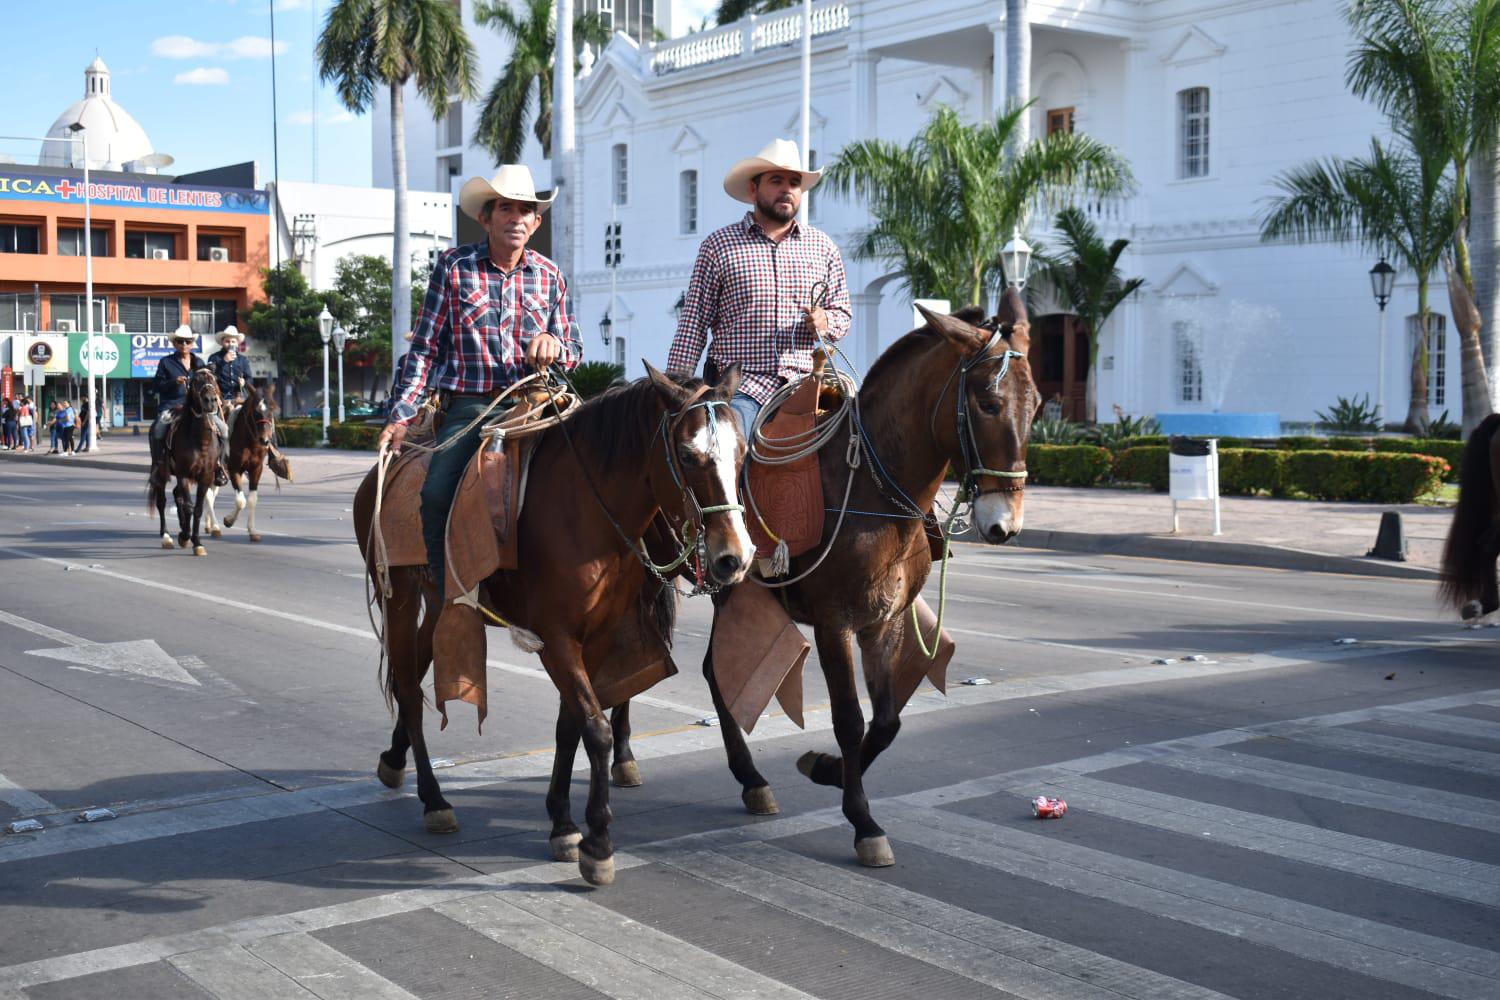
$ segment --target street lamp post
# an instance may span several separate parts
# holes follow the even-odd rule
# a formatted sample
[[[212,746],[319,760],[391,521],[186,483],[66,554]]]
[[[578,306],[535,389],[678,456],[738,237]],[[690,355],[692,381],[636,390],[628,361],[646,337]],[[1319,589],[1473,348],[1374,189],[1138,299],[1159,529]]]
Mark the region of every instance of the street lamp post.
[[[344,370],[344,351],[348,335],[346,331],[340,324],[333,329],[332,337],[338,357],[338,372],[339,422],[343,423],[346,419],[345,407]]]
[[[1392,294],[1396,272],[1383,256],[1369,272],[1372,291],[1380,311],[1378,342],[1377,384],[1376,395],[1376,411],[1382,424],[1386,418],[1383,404],[1385,384],[1386,326],[1385,309]]]
[[[1011,238],[1001,250],[1001,261],[1007,285],[1015,287],[1019,290],[1024,288],[1029,274],[1033,250],[1015,227]]]
[[[86,332],[84,351],[85,365],[88,382],[87,405],[93,407],[97,405],[93,367],[94,345],[92,253],[91,202],[87,130],[80,122],[75,122],[67,127],[81,143],[83,163],[84,222],[85,292]],[[91,412],[86,436],[85,449],[92,454],[97,448],[98,423]]]
[[[329,443],[328,432],[330,419],[329,400],[329,355],[328,348],[332,335],[334,318],[325,305],[318,318],[320,336],[323,346],[323,381],[322,424],[322,446],[326,447]]]

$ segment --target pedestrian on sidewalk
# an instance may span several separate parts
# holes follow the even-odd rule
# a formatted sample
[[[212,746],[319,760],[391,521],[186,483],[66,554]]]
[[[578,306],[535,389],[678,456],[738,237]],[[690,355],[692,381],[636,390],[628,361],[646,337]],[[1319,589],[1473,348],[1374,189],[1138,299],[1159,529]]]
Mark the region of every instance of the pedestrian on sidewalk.
[[[74,453],[74,439],[77,416],[70,400],[65,399],[60,403],[57,413],[57,423],[63,456],[71,457]]]
[[[59,454],[61,431],[57,418],[58,414],[58,404],[56,399],[49,401],[49,411],[46,421],[49,432],[49,448],[46,454],[51,455]]]
[[[21,449],[28,452],[34,452],[34,441],[36,416],[34,403],[29,396],[23,396],[17,412],[17,420],[20,436]]]
[[[7,450],[13,450],[19,447],[19,429],[17,424],[18,404],[16,400],[10,397],[6,397],[3,402],[3,408],[0,408],[0,426],[3,426],[3,447]]]
[[[75,454],[82,453],[89,450],[89,429],[93,416],[93,408],[89,399],[86,395],[76,412],[76,445],[74,450]]]

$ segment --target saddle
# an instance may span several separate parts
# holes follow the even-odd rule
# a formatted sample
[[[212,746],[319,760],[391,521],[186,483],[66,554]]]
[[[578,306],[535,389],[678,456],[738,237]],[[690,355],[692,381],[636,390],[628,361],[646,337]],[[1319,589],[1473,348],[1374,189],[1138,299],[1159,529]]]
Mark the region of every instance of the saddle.
[[[780,540],[786,543],[789,556],[796,557],[814,548],[822,537],[825,516],[819,452],[785,464],[768,464],[748,458],[745,464],[746,489],[754,504],[749,527],[759,558],[771,557]],[[803,380],[763,428],[764,440],[757,448],[771,458],[791,449],[778,449],[774,442],[787,439],[802,440],[815,428],[818,420],[820,380],[816,369],[814,375]]]

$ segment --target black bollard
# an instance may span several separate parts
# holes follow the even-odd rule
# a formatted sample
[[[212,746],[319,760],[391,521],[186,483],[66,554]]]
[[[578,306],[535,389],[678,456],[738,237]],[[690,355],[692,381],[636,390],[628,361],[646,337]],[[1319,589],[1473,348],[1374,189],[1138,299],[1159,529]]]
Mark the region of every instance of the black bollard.
[[[1400,513],[1396,511],[1388,511],[1383,513],[1374,547],[1367,552],[1367,557],[1379,558],[1394,561],[1406,561],[1408,548]]]

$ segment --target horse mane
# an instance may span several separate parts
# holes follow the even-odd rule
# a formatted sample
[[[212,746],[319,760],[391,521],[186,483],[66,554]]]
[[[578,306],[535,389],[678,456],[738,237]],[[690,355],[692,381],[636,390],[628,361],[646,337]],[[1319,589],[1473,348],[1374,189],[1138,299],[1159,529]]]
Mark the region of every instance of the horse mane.
[[[626,384],[613,387],[584,402],[566,418],[568,434],[576,447],[590,452],[598,472],[604,475],[640,472],[662,412],[662,401],[648,376]],[[673,380],[686,389],[697,388],[698,380]]]
[[[924,350],[940,337],[926,323],[899,338],[879,356],[871,366],[865,377],[866,382],[876,381],[883,376],[888,368],[902,368],[912,360],[912,356]],[[974,326],[984,318],[984,310],[978,305],[969,305],[961,308],[952,315]]]

